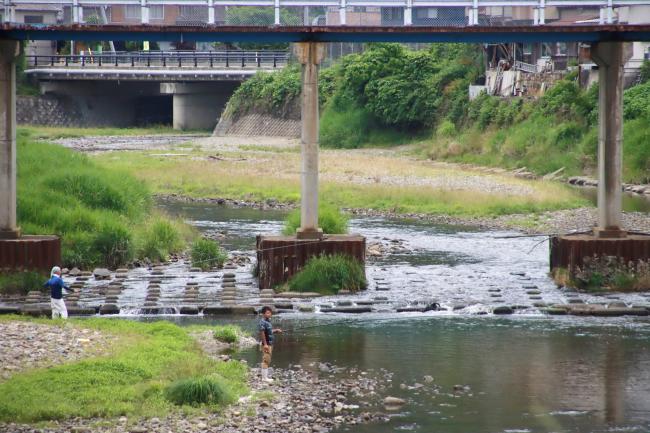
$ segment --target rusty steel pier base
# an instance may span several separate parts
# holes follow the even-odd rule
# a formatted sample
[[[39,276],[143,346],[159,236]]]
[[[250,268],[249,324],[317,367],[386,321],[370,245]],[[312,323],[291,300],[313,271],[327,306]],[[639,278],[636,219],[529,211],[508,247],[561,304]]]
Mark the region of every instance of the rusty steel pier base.
[[[624,237],[614,238],[603,238],[590,234],[577,234],[552,237],[550,245],[550,270],[563,269],[572,270],[583,265],[585,257],[602,256],[615,256],[623,259],[627,262],[636,262],[642,260],[650,260],[650,235],[644,234],[628,234]]]
[[[58,236],[34,236],[24,235],[13,239],[0,239],[0,270],[35,270],[47,272],[55,265],[60,265],[61,261],[61,242]]]
[[[299,239],[295,236],[261,236],[257,236],[257,257],[259,269],[259,290],[271,289],[285,282],[300,270],[310,258],[324,254],[329,255],[337,254],[348,255],[365,265],[365,258],[366,242],[365,237],[358,235],[325,235],[320,239]]]

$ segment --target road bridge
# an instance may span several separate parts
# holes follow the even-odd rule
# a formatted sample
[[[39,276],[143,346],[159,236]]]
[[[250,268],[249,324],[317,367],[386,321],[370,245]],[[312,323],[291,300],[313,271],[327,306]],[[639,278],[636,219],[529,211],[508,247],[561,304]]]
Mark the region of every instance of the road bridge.
[[[80,16],[88,5],[107,5],[97,0],[57,2],[72,9],[73,23],[41,26],[11,23],[11,16],[0,28],[0,97],[3,109],[0,126],[0,236],[17,238],[21,234],[16,224],[15,167],[15,64],[20,40],[143,40],[295,42],[296,56],[302,66],[302,111],[301,225],[296,238],[287,240],[287,251],[278,248],[278,266],[286,266],[285,260],[295,260],[297,242],[323,239],[318,224],[318,146],[319,124],[318,101],[318,70],[324,54],[323,42],[386,41],[409,42],[488,42],[578,41],[590,42],[593,59],[599,67],[599,83],[598,206],[599,214],[598,225],[588,239],[598,252],[634,259],[650,257],[650,237],[629,237],[621,227],[623,64],[630,57],[630,41],[650,41],[650,20],[643,12],[650,8],[650,0],[567,0],[551,2],[546,0],[522,1],[494,0],[449,1],[399,0],[339,0],[330,2],[326,0],[274,0],[271,4],[265,0],[223,3],[227,5],[255,5],[273,8],[274,21],[264,26],[228,26],[213,24],[215,1],[207,1],[208,22],[198,26],[156,25],[149,21],[149,5],[167,4],[167,0],[138,0],[141,14],[140,22],[129,25],[83,25]],[[282,26],[282,5],[304,7],[340,8],[338,25],[312,26]],[[361,7],[390,7],[401,11],[405,20],[400,25],[347,26],[349,4]],[[459,26],[414,26],[411,20],[413,12],[417,7],[443,9],[450,7],[462,8],[465,19]],[[559,20],[552,24],[548,19],[548,8],[561,6],[594,7],[600,13],[596,20],[565,25]],[[485,16],[491,16],[491,7],[520,7],[530,11],[533,19],[523,25],[485,25]],[[558,256],[571,258],[558,264],[565,267],[574,264],[583,239],[566,238],[561,249],[570,253]],[[11,14],[11,3],[5,3],[5,14]],[[199,0],[187,4],[204,5]],[[317,248],[307,248],[313,255]],[[631,248],[630,243],[640,247]]]
[[[242,50],[225,50],[221,51],[157,51],[113,52],[67,55],[27,55],[25,73],[39,82],[42,93],[71,101],[79,109],[88,125],[132,126],[139,122],[154,122],[171,118],[175,129],[213,129],[226,103],[239,84],[259,71],[270,72],[277,71],[288,63],[289,52],[285,50],[248,51]]]

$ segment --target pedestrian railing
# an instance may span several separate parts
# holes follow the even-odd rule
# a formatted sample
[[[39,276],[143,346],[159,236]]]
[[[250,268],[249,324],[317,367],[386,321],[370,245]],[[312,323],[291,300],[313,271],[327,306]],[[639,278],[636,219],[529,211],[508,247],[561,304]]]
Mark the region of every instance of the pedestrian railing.
[[[68,55],[30,55],[26,56],[27,65],[31,68],[59,67],[64,68],[82,68],[86,67],[115,68],[243,68],[281,68],[287,64],[289,57],[288,51],[250,51],[226,50],[224,51],[148,51],[126,52],[86,52],[82,54]]]

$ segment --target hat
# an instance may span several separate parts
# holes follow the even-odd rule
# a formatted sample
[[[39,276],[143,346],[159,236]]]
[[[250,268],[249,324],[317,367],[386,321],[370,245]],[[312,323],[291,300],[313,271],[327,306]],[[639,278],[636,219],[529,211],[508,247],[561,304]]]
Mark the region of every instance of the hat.
[[[54,266],[51,270],[51,276],[54,276],[56,274],[61,274],[61,268],[58,266]]]

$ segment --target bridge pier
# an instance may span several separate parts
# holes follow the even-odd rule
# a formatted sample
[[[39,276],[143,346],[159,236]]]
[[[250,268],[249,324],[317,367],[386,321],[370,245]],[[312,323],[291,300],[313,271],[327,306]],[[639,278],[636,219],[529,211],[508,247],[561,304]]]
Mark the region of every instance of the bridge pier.
[[[642,260],[650,260],[650,235],[629,234],[621,228],[622,210],[622,166],[624,65],[631,56],[631,44],[620,42],[601,42],[591,46],[591,56],[599,68],[599,94],[598,109],[599,113],[598,172],[598,221],[591,234],[570,235],[554,237],[551,241],[551,252],[550,263],[551,271],[566,269],[571,273],[578,267],[583,267],[585,257],[600,256],[614,256],[622,258],[627,262],[636,262]]]
[[[233,83],[223,82],[223,86],[217,91],[212,83],[160,83],[160,93],[173,95],[173,128],[179,130],[213,130],[230,96],[239,83]]]
[[[302,65],[301,118],[302,125],[301,140],[301,225],[294,236],[257,236],[257,253],[259,286],[261,290],[271,289],[287,281],[300,270],[314,256],[339,254],[349,256],[363,264],[365,263],[365,238],[358,235],[324,235],[318,225],[319,181],[319,108],[318,75],[319,66],[324,57],[325,47],[324,43],[303,42],[294,44],[296,57]]]
[[[301,119],[302,124],[301,141],[301,154],[302,158],[301,177],[301,225],[297,233],[298,239],[321,239],[322,231],[318,226],[318,181],[319,159],[319,108],[318,75],[319,66],[325,54],[325,44],[321,43],[306,42],[295,44],[295,53],[298,60],[302,65]]]
[[[0,239],[14,239],[20,237],[20,231],[17,225],[16,208],[16,174],[17,170],[16,161],[16,74],[15,70],[16,60],[20,52],[20,45],[18,41],[12,40],[0,40],[0,179]]]
[[[12,40],[0,40],[0,269],[37,269],[46,270],[54,264],[59,264],[61,259],[60,240],[55,236],[22,236],[17,223],[17,201],[16,186],[17,180],[16,139],[16,60],[20,52],[20,45],[18,41]]]

